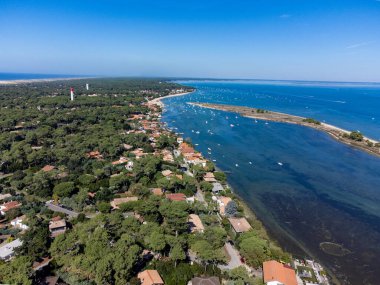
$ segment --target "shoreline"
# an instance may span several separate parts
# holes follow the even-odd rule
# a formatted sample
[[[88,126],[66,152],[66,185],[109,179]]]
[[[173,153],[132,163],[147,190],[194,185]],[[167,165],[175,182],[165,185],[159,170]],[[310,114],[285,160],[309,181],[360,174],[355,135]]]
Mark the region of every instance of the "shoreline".
[[[243,209],[244,216],[250,223],[257,221],[260,225],[259,227],[264,231],[267,238],[269,240],[279,247],[285,252],[287,252],[293,257],[295,256],[289,251],[285,251],[284,247],[281,245],[279,240],[274,236],[272,231],[264,225],[264,224],[255,212],[254,207],[250,207],[248,203],[238,194],[236,192],[232,186],[227,182],[227,185],[231,192],[231,195],[237,200],[239,204]],[[316,261],[322,265],[324,269],[328,272],[329,278],[332,282],[337,285],[341,285],[340,281],[337,278],[334,273],[317,258],[302,244],[298,242],[296,238],[290,234],[284,229],[281,227],[278,229],[289,239],[297,246],[298,246],[303,253],[303,258],[310,258]],[[194,91],[175,94],[159,97],[148,101],[148,104],[154,104],[159,106],[163,109],[164,105],[161,99],[173,97],[177,97],[192,93]],[[225,172],[216,165],[215,166],[215,170],[218,171]],[[200,152],[203,158],[204,157],[202,152]],[[197,105],[193,103],[189,103],[189,104]]]
[[[97,78],[95,77],[71,77],[69,78],[50,78],[32,79],[24,79],[6,80],[0,80],[0,85],[8,85],[27,84],[31,83],[50,82],[56,81],[71,80],[75,80],[88,79]]]
[[[268,239],[276,245],[280,247],[284,252],[289,252],[293,258],[295,256],[289,251],[285,251],[284,247],[281,245],[279,240],[274,236],[272,231],[268,228],[263,223],[256,213],[254,207],[249,206],[249,204],[238,194],[236,192],[232,186],[226,181],[231,193],[238,202],[243,209],[244,217],[248,219],[248,221],[252,222],[257,221],[264,232]],[[304,253],[302,258],[310,258],[317,261],[321,264],[328,274],[329,278],[333,283],[337,285],[341,285],[341,283],[337,278],[333,272],[326,266],[315,256],[302,244],[298,242],[296,238],[290,234],[284,229],[281,227],[278,229],[299,248]],[[192,93],[196,91],[194,91],[175,94],[171,94],[166,96],[159,97],[148,101],[149,106],[151,104],[157,105],[161,107],[161,114],[164,104],[161,100],[166,98],[183,96]],[[215,166],[215,170],[218,171],[225,172],[216,165]],[[187,104],[199,105],[195,103],[189,103]],[[199,153],[204,157],[202,152]]]
[[[195,92],[195,90],[193,91],[180,93],[174,94],[170,94],[165,96],[159,97],[153,99],[148,101],[148,105],[152,105],[152,104],[160,106],[162,108],[164,107],[164,103],[160,100],[173,97],[177,97],[186,95]]]
[[[364,136],[361,141],[356,141],[347,137],[351,132],[333,125],[320,122],[318,124],[305,121],[307,118],[289,114],[264,110],[266,112],[258,112],[260,109],[242,106],[238,106],[218,104],[189,102],[188,104],[204,108],[237,113],[247,118],[283,123],[294,124],[308,127],[320,131],[325,132],[337,141],[345,144],[354,148],[362,150],[370,154],[380,157],[380,147],[376,146],[380,142]],[[369,143],[374,144],[370,147]]]

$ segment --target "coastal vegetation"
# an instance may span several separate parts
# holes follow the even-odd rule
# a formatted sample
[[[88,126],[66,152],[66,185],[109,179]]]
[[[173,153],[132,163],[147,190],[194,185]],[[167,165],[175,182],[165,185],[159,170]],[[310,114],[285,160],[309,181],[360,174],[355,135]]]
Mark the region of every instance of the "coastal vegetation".
[[[307,118],[303,119],[303,122],[314,124],[319,125],[321,124],[321,122],[312,118]]]
[[[347,134],[345,134],[345,137],[355,141],[363,141],[364,137],[363,134],[362,134],[358,131],[352,131],[351,133]]]
[[[0,261],[0,282],[15,284],[40,284],[51,274],[70,284],[140,284],[137,274],[146,269],[157,269],[166,284],[186,284],[192,278],[198,276],[213,276],[239,284],[262,284],[262,277],[253,275],[244,265],[225,269],[230,259],[224,248],[228,240],[233,241],[247,265],[256,268],[261,266],[263,261],[271,259],[290,261],[290,256],[282,251],[266,233],[261,223],[251,216],[248,220],[250,227],[245,233],[235,233],[228,218],[244,218],[247,214],[239,199],[229,190],[225,173],[216,170],[213,163],[205,160],[188,144],[180,142],[175,134],[163,128],[159,122],[160,106],[148,104],[149,100],[171,94],[192,91],[192,88],[158,80],[141,79],[93,79],[22,84],[0,88],[0,164],[2,205],[12,206],[1,218],[0,232],[4,245],[16,239],[22,243],[14,251],[12,260]],[[188,217],[199,217],[201,228],[193,231]],[[211,177],[223,187],[216,195],[211,182],[204,177]],[[71,85],[75,88],[75,100],[70,102],[68,91]],[[221,198],[230,199],[223,213],[221,209]],[[201,163],[190,163],[186,152],[193,152],[190,157]],[[10,223],[16,219],[22,220],[18,227]],[[87,82],[91,90],[83,88]]]

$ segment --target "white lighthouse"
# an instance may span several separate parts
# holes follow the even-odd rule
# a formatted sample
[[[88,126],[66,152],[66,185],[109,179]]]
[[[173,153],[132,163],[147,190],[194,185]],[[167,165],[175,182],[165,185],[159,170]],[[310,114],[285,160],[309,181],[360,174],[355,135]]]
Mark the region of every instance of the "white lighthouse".
[[[90,84],[86,83],[86,90],[89,90],[89,85]]]
[[[72,87],[70,87],[70,91],[71,101],[75,100],[74,99],[74,88]]]

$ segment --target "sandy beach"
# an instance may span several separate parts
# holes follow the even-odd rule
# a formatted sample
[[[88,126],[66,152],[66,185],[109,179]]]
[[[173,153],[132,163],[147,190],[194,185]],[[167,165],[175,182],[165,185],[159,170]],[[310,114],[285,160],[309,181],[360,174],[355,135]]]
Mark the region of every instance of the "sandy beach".
[[[195,92],[193,91],[189,92],[186,92],[174,94],[169,94],[169,95],[156,98],[149,101],[148,102],[149,105],[153,105],[152,104],[160,106],[161,108],[164,107],[164,103],[161,100],[166,98],[175,97],[183,96]]]

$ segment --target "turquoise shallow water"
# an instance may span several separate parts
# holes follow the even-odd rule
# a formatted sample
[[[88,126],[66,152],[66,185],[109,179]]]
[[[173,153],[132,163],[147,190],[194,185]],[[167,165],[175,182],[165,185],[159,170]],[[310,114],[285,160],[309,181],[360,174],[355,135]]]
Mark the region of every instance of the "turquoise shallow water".
[[[306,250],[326,265],[345,284],[378,284],[377,273],[380,269],[380,164],[380,159],[337,142],[324,133],[309,128],[286,124],[258,121],[230,113],[205,109],[188,105],[188,101],[198,101],[250,106],[317,118],[347,129],[359,129],[364,133],[377,139],[380,135],[379,125],[380,113],[380,88],[376,86],[318,86],[311,84],[260,84],[249,82],[182,82],[197,88],[196,92],[186,96],[164,99],[166,105],[163,119],[171,128],[192,140],[198,150],[211,160],[215,160],[216,165],[229,174],[229,182],[234,189],[252,208],[274,236],[286,248],[294,253],[303,255]],[[339,244],[350,250],[350,254],[340,257],[330,255],[320,250],[320,243],[327,241]],[[347,103],[335,103],[342,100]]]

